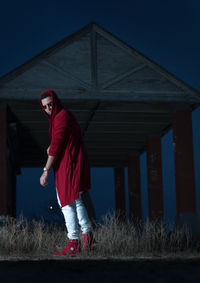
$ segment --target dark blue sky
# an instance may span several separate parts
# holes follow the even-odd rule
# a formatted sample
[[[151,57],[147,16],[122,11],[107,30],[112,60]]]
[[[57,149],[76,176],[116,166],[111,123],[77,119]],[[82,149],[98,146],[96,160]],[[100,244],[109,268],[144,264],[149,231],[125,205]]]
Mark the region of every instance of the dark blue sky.
[[[196,0],[185,1],[175,0],[162,1],[146,0],[126,0],[122,1],[111,0],[91,1],[43,0],[39,0],[22,1],[9,0],[0,2],[0,43],[0,77],[57,42],[75,32],[92,21],[97,23],[116,36],[174,74],[178,77],[198,90],[200,90],[199,70],[200,62],[199,49],[200,51],[200,39],[199,35],[200,19],[199,15],[200,7],[200,2]],[[92,175],[94,187],[96,191],[95,198],[97,214],[102,214],[110,207],[112,210],[114,203],[113,174],[112,170],[105,170],[100,171],[96,170]],[[30,207],[29,203],[26,202],[29,196],[34,194],[45,199],[44,191],[39,191],[42,188],[35,183],[33,189],[25,194],[30,181],[25,178],[29,173],[24,169],[18,179],[18,201],[24,201],[23,206]],[[35,180],[39,177],[40,171],[34,171],[31,176]],[[42,207],[47,204],[39,204],[36,198],[33,202],[35,207]],[[101,208],[100,202],[104,202],[104,209]],[[146,201],[146,194],[144,194],[143,202]],[[145,160],[142,155],[141,160]],[[103,176],[104,182],[101,182]],[[51,198],[51,194],[47,201]]]
[[[144,54],[163,66],[194,87],[200,90],[200,84],[198,76],[199,71],[200,59],[199,53],[200,47],[199,29],[200,25],[200,18],[199,16],[200,4],[199,0],[170,0],[166,1],[148,0],[126,0],[122,1],[108,0],[95,1],[79,0],[70,1],[64,0],[38,0],[22,1],[9,0],[5,1],[1,1],[0,8],[1,13],[0,20],[1,47],[0,58],[0,76],[6,73],[65,37],[78,30],[92,21],[96,22],[115,35]]]

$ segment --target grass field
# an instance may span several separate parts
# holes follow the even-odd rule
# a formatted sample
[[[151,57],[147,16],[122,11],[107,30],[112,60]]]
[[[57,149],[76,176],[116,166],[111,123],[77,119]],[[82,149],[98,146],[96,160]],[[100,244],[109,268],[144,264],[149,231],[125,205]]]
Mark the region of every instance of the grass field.
[[[103,224],[96,225],[94,228],[94,234],[98,244],[95,249],[87,255],[83,249],[78,258],[125,258],[154,257],[194,256],[198,256],[200,251],[200,242],[193,239],[187,227],[177,228],[170,230],[168,226],[159,221],[146,221],[145,223],[139,222],[136,224],[123,222],[113,215],[106,215],[103,219]],[[66,244],[67,240],[66,231],[64,225],[48,224],[43,221],[35,221],[29,222],[21,216],[18,222],[15,218],[6,217],[0,227],[0,251],[2,259],[22,258],[26,258],[33,257],[38,258],[42,257],[47,258],[52,258],[52,251],[62,249]]]

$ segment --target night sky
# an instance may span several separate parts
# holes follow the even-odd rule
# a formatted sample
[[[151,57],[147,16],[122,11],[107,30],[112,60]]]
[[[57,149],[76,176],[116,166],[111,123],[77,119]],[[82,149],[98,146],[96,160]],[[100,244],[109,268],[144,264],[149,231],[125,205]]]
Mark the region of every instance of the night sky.
[[[1,42],[0,49],[0,76],[2,76],[52,45],[80,29],[91,22],[95,22],[169,71],[196,89],[200,90],[199,70],[200,62],[199,52],[200,48],[200,39],[199,35],[200,19],[199,15],[200,7],[200,2],[196,0],[185,1],[175,0],[161,1],[147,0],[115,1],[111,0],[93,1],[42,0],[14,1],[1,1],[0,8],[0,38]],[[18,214],[21,209],[27,217],[49,213],[46,208],[55,195],[53,180],[47,188],[42,188],[39,184],[39,178],[41,170],[22,169],[22,175],[18,176],[17,191]],[[114,208],[114,178],[112,168],[98,169],[92,168],[92,188],[91,193],[98,218],[108,210]],[[163,170],[173,170],[172,163],[173,159],[172,144],[172,132],[163,138],[163,159],[168,158]],[[173,219],[175,214],[174,177],[168,185],[169,178],[164,179],[164,193],[171,201],[172,208],[170,214],[166,215],[167,219]],[[193,115],[196,171],[198,172],[199,156],[198,147],[199,135],[198,130],[199,112],[198,108]],[[144,190],[146,186],[145,170],[142,170],[143,210],[143,217],[147,216],[147,195]],[[141,157],[141,166],[145,167],[145,152]],[[166,191],[165,187],[169,187],[173,192]],[[196,179],[197,186],[200,181]],[[31,198],[31,206],[29,201]]]

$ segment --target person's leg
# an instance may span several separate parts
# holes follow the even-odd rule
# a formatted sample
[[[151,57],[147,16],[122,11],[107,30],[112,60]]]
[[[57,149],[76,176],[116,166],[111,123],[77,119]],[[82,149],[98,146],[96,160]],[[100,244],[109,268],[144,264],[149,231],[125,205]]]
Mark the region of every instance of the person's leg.
[[[63,207],[61,207],[60,201],[58,195],[57,196],[58,202],[61,208],[62,212],[64,216],[65,223],[67,230],[68,234],[67,235],[69,239],[68,243],[67,244],[62,251],[58,251],[54,252],[54,255],[60,255],[71,254],[75,254],[80,253],[80,249],[79,230],[78,221],[77,217],[76,208],[76,203],[74,202],[70,204]]]
[[[57,195],[57,197],[58,203],[60,207],[64,217],[66,228],[68,233],[67,235],[69,239],[79,239],[79,230],[77,214],[76,209],[76,205],[75,201],[72,203],[63,207],[61,207],[61,205],[58,194]],[[55,192],[57,193],[57,191]]]
[[[96,243],[96,242],[93,235],[91,222],[88,216],[88,214],[82,199],[81,194],[79,194],[79,198],[75,201],[76,205],[77,216],[78,218],[79,224],[81,228],[83,238],[83,242],[85,250],[87,253]]]
[[[69,239],[79,239],[79,229],[77,216],[76,207],[76,203],[74,202],[61,208],[63,215],[64,215],[65,223],[68,233],[67,235]]]
[[[81,194],[79,194],[79,198],[75,201],[77,216],[79,224],[81,228],[82,234],[84,234],[88,232],[92,231],[92,227],[91,222],[88,216],[88,214],[82,199]]]

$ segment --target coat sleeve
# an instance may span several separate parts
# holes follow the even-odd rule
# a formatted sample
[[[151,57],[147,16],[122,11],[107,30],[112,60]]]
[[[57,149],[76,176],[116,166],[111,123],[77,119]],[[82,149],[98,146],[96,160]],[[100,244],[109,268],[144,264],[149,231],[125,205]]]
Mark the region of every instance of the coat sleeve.
[[[52,134],[50,147],[49,151],[49,155],[54,156],[58,156],[61,151],[62,151],[64,146],[66,146],[65,144],[66,142],[68,130],[68,125],[67,118],[64,112],[62,115],[58,117],[55,117],[54,122],[53,120]]]

